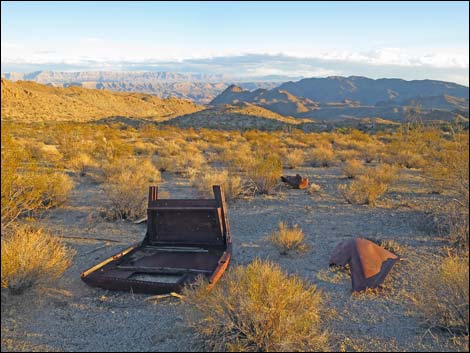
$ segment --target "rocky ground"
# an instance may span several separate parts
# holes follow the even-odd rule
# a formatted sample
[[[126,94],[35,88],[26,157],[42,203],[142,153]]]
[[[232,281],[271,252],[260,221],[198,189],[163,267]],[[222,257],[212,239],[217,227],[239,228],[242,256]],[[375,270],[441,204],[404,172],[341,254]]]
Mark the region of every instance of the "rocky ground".
[[[285,172],[306,174],[323,189],[310,196],[306,191],[283,188],[277,194],[237,200],[229,203],[229,216],[234,246],[232,266],[248,263],[257,257],[278,263],[287,272],[298,275],[322,289],[326,297],[326,305],[333,310],[325,322],[335,349],[379,351],[439,351],[456,349],[447,333],[427,331],[410,310],[408,296],[420,284],[415,269],[424,266],[435,257],[445,243],[429,225],[430,219],[426,212],[430,203],[438,201],[441,196],[430,194],[415,171],[402,171],[400,182],[392,188],[376,207],[348,205],[338,193],[337,185],[348,182],[337,168],[301,168]],[[202,349],[184,322],[182,306],[177,298],[145,301],[150,295],[115,292],[89,287],[79,279],[81,272],[144,237],[146,224],[138,225],[123,221],[109,222],[99,216],[99,210],[107,206],[101,187],[85,177],[77,179],[77,184],[67,204],[44,215],[40,223],[65,240],[76,252],[73,265],[53,288],[43,288],[18,296],[2,295],[2,351],[20,350],[47,351],[185,351]],[[349,237],[363,237],[394,240],[399,244],[404,259],[392,270],[382,290],[351,295],[351,283],[348,273],[327,267],[330,253],[338,242]],[[276,229],[280,221],[299,225],[305,233],[310,249],[306,254],[283,255],[265,238]],[[164,173],[164,182],[159,189],[176,198],[189,198],[197,195],[185,179]]]

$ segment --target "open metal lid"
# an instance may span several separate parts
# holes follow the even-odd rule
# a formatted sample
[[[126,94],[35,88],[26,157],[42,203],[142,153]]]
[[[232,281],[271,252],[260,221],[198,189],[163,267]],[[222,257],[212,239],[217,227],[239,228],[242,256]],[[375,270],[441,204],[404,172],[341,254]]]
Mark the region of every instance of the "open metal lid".
[[[149,190],[149,198],[146,243],[159,246],[188,246],[211,247],[226,247],[229,236],[229,229],[224,196],[223,192],[220,186],[213,186],[214,195],[214,199],[158,199],[158,188],[153,186]]]

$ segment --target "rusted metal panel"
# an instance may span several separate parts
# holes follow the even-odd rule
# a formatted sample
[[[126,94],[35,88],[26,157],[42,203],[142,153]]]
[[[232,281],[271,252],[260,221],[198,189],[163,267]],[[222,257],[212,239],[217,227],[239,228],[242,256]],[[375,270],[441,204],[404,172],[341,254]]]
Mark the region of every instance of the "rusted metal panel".
[[[230,262],[232,251],[232,245],[226,205],[222,188],[218,186],[213,187],[214,199],[187,199],[183,200],[175,199],[158,199],[158,188],[152,185],[149,189],[147,232],[143,241],[105,260],[82,273],[81,278],[87,284],[113,290],[132,291],[136,293],[150,293],[157,294],[180,291],[184,285],[195,281],[198,276],[205,276],[211,285],[215,284],[221,276]]]

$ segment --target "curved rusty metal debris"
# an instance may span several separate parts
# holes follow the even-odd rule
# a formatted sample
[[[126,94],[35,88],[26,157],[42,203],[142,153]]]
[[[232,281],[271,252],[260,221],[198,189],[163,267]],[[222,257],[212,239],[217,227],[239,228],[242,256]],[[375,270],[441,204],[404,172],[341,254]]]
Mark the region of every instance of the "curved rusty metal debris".
[[[371,241],[361,238],[355,238],[341,241],[334,249],[330,258],[330,265],[335,265],[344,266],[349,263],[351,274],[353,291],[361,291],[367,288],[375,288],[382,284],[385,278],[395,263],[399,260],[398,256],[390,252]]]

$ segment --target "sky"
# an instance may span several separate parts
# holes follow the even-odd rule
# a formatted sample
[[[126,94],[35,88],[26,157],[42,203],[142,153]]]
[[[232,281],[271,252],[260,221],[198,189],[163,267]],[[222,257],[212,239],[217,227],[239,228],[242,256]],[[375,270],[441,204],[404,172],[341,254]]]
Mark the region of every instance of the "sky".
[[[213,73],[242,77],[257,77],[272,75],[314,77],[359,75],[375,78],[392,77],[407,79],[436,79],[469,85],[469,2],[234,2],[35,2],[3,1],[1,5],[1,73],[12,71],[27,72],[43,70],[67,71],[118,70],[139,70]]]

